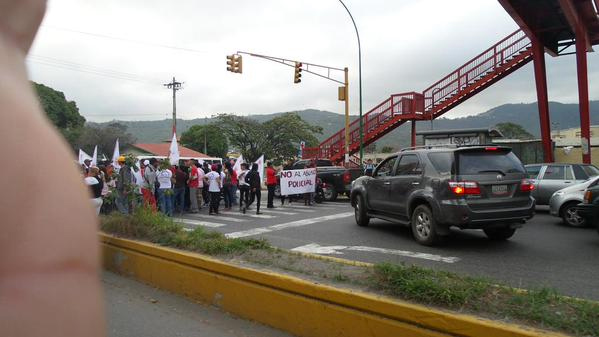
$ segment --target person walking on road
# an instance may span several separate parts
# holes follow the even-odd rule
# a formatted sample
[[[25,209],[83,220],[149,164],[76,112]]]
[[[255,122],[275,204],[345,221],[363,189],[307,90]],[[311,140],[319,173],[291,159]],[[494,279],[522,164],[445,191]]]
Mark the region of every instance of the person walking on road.
[[[196,161],[192,160],[190,162],[190,169],[188,181],[190,202],[190,213],[198,213],[203,205],[203,200],[202,190],[204,186],[204,171],[197,167]]]
[[[154,157],[149,160],[144,160],[145,169],[142,171],[143,175],[142,195],[144,201],[144,205],[149,206],[155,212],[157,208],[157,204],[155,196],[156,169],[158,162]]]
[[[179,166],[175,166],[175,172],[174,176],[175,180],[174,193],[174,198],[173,207],[175,211],[182,215],[185,209],[185,190],[187,179],[187,174]]]
[[[132,170],[130,166],[126,164],[126,159],[123,155],[118,158],[118,162],[121,167],[119,170],[118,177],[116,185],[117,193],[116,204],[119,211],[123,214],[128,215],[130,208],[130,202],[129,198],[132,192],[133,194],[134,192],[132,187],[133,183],[133,175],[131,171]]]
[[[243,162],[240,166],[241,168],[241,172],[238,177],[240,196],[239,205],[241,213],[242,211],[245,215],[246,210],[249,206],[249,194],[250,188],[249,183],[246,182],[246,176],[248,172],[248,164]]]
[[[172,180],[171,180],[173,176],[172,171],[168,168],[162,168],[157,173],[157,180],[159,185],[158,190],[158,199],[159,207],[160,211],[168,216],[172,216],[173,215]]]
[[[223,181],[223,194],[225,205],[225,210],[230,210],[232,207],[234,199],[234,195],[233,186],[237,179],[237,175],[231,166],[230,162],[225,162],[225,169],[223,173],[224,174]]]
[[[218,171],[217,173],[218,167],[215,163],[212,167],[212,171],[205,175],[205,180],[208,186],[208,190],[210,195],[210,202],[209,215],[218,215],[219,213],[218,207],[219,209],[220,198],[222,186],[222,176]]]
[[[245,179],[249,186],[251,194],[251,198],[250,205],[254,201],[256,201],[256,214],[263,214],[260,212],[261,194],[261,181],[260,176],[258,170],[258,164],[253,162],[251,171],[247,174]]]
[[[267,162],[266,175],[266,184],[268,192],[267,197],[267,208],[275,208],[274,204],[274,196],[277,183],[276,172],[276,171],[273,167],[272,162]]]
[[[104,184],[103,180],[100,176],[100,172],[99,168],[95,167],[91,167],[88,171],[87,177],[85,178],[85,182],[90,188],[92,193],[92,197],[91,202],[96,211],[96,215],[99,215],[103,202],[102,195],[102,191]]]

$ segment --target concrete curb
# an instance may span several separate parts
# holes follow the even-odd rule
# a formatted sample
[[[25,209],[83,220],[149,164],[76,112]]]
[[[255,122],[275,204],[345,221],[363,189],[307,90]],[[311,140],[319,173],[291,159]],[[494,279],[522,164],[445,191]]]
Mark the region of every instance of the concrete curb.
[[[355,291],[335,288],[284,275],[236,266],[201,255],[163,247],[148,243],[118,238],[100,233],[104,268],[131,277],[160,288],[221,307],[225,311],[301,336],[327,337],[338,336],[457,336],[564,336],[559,334],[496,322],[471,316],[447,312],[379,296],[375,296]]]

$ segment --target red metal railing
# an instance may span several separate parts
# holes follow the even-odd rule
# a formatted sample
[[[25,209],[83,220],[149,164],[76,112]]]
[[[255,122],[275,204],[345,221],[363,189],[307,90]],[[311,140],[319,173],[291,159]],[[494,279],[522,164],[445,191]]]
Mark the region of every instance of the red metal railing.
[[[372,143],[391,130],[409,120],[428,119],[438,117],[456,104],[468,98],[498,80],[501,75],[505,76],[515,69],[522,61],[530,59],[531,54],[530,50],[531,42],[523,31],[519,30],[511,34],[428,88],[422,93],[411,92],[393,95],[363,115],[364,145]],[[330,137],[320,144],[319,148],[312,148],[308,151],[304,150],[304,158],[329,158],[334,161],[339,161],[343,159],[345,152],[345,128]],[[349,125],[350,154],[355,153],[359,148],[359,119]]]
[[[475,84],[485,76],[501,68],[514,57],[524,51],[530,48],[531,42],[522,30],[517,30],[493,46],[469,61],[455,71],[451,73],[432,85],[423,92],[425,103],[425,111],[430,112],[439,104],[452,97],[456,96],[461,91],[470,86]]]

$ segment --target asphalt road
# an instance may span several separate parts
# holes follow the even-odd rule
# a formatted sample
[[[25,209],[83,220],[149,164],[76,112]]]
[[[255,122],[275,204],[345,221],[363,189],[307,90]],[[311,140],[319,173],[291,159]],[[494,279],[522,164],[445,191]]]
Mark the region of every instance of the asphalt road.
[[[104,271],[102,278],[105,294],[108,337],[160,337],[169,336],[202,337],[288,337],[288,334],[260,324],[237,318],[212,306],[195,303],[189,300],[120,276]]]
[[[264,237],[275,246],[287,249],[293,249],[372,263],[381,262],[405,263],[489,278],[517,287],[530,288],[550,287],[570,296],[599,300],[599,234],[592,228],[572,228],[561,225],[561,220],[548,214],[546,210],[538,210],[536,216],[506,242],[495,242],[488,240],[482,231],[454,231],[448,241],[439,247],[426,247],[418,244],[413,240],[410,229],[381,220],[372,220],[369,227],[360,227],[356,225],[350,203],[346,200],[306,207],[303,203],[288,205],[271,210],[263,208],[264,215],[256,216],[253,212],[243,215],[237,210],[216,216],[208,216],[205,209],[198,215],[189,214],[183,216],[186,227],[206,226],[232,237]]]

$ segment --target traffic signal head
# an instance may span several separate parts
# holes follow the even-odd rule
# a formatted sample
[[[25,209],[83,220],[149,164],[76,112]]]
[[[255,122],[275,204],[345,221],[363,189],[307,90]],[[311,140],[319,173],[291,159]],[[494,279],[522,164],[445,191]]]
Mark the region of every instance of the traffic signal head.
[[[301,77],[302,67],[304,65],[300,62],[296,62],[295,64],[295,68],[294,83],[300,83],[301,81]]]
[[[235,73],[242,73],[242,57],[243,56],[234,54],[232,55],[227,55],[227,71],[229,71]]]

